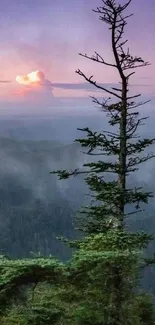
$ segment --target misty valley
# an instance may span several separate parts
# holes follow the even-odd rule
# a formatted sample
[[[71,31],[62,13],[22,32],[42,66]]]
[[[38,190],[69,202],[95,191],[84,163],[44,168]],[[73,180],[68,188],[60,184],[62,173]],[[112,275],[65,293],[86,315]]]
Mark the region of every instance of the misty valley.
[[[48,131],[52,140],[39,140],[21,139],[20,129],[16,123],[16,137],[8,137],[10,130],[6,128],[5,133],[1,136],[0,141],[1,162],[0,169],[0,246],[1,256],[5,255],[12,259],[37,256],[37,254],[47,257],[51,255],[56,257],[66,262],[71,256],[72,251],[67,245],[56,238],[58,236],[66,237],[71,239],[80,237],[80,233],[74,230],[74,225],[77,213],[83,205],[90,203],[89,190],[85,183],[83,174],[68,180],[60,181],[55,175],[51,175],[50,172],[57,169],[71,169],[80,168],[85,162],[94,161],[93,157],[89,157],[83,153],[83,151],[78,143],[63,143],[61,137],[55,141],[52,131]],[[127,228],[134,231],[141,230],[152,232],[155,227],[155,221],[154,217],[155,205],[154,199],[152,199],[148,207],[146,207],[140,218],[138,214],[127,219],[126,224]],[[150,190],[155,191],[154,182],[154,178],[151,172],[151,165],[149,182],[140,176],[145,173],[144,165],[137,177],[136,181],[140,186],[144,186]],[[150,269],[146,272],[144,283],[145,287],[151,292],[155,293],[155,285],[150,287],[150,284],[154,278],[154,271]],[[33,130],[35,139],[39,137],[38,128],[30,125],[28,129]],[[150,255],[155,251],[155,244],[151,244],[149,248]],[[130,177],[129,182],[131,186],[135,184],[135,178]],[[63,128],[63,120],[58,122]],[[25,138],[29,137],[29,132],[26,132]]]
[[[155,325],[155,135],[154,35],[154,23],[155,1],[149,0],[101,0],[97,8],[92,8],[95,1],[74,0],[74,1],[7,0],[1,4],[0,97],[0,325]],[[128,19],[131,23],[124,37]],[[108,27],[102,29],[101,23]]]

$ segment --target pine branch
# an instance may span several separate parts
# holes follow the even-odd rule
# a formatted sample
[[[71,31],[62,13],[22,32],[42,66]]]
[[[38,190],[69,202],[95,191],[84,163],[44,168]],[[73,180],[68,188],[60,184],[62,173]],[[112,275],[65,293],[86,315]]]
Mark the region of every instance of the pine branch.
[[[145,162],[153,158],[155,158],[155,154],[148,154],[147,156],[143,157],[139,158],[141,157],[130,158],[129,157],[128,162],[126,166],[126,170],[128,173],[128,168],[131,167],[136,166]]]
[[[134,155],[132,154],[139,153],[140,153],[144,151],[147,147],[151,145],[155,142],[155,138],[153,139],[147,139],[139,140],[135,143],[128,143],[127,148],[127,156],[133,155],[132,156]]]

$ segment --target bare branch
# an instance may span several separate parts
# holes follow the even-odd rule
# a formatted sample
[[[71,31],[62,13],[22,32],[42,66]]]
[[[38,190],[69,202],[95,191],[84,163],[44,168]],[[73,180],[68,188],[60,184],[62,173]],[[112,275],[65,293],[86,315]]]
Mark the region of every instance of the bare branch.
[[[127,100],[139,97],[141,96],[141,94],[137,94],[137,95],[127,97]]]
[[[104,107],[108,107],[106,104],[110,98],[109,98],[105,100],[104,98],[104,102],[100,102],[96,97],[92,96],[89,97],[92,98],[94,103],[95,103],[102,107],[103,108]]]
[[[117,68],[117,66],[116,65],[105,62],[105,60],[103,59],[101,55],[99,55],[95,50],[96,58],[95,56],[91,56],[91,57],[86,54],[79,53],[79,55],[86,58],[99,63],[109,66]]]
[[[139,65],[129,66],[123,67],[123,72],[125,70],[138,68],[141,67],[152,65],[150,63],[146,62],[146,63]]]
[[[126,76],[126,77],[128,80],[130,76],[136,73],[134,72],[131,73]]]
[[[137,209],[129,213],[127,213],[124,215],[126,218],[134,214],[135,214],[145,211],[145,209],[141,209],[137,210]]]
[[[117,91],[122,92],[122,89],[117,89],[119,88],[112,87],[112,89]]]
[[[86,77],[86,75],[79,69],[75,71],[77,72],[76,73],[83,77],[84,77],[85,80],[89,82],[89,83],[94,85],[95,87],[104,91],[110,94],[111,94],[116,97],[120,99],[122,99],[120,98],[122,97],[117,94],[97,84],[95,80],[94,82],[92,79],[93,76],[89,77],[91,78]]]
[[[145,124],[141,123],[142,121],[148,119],[148,117],[144,117],[144,118],[137,119],[139,120],[135,123],[134,121],[133,124],[127,131],[127,133],[128,135],[127,137],[129,140],[136,131],[138,127],[138,126],[143,125]]]
[[[107,156],[107,153],[103,152],[104,153],[99,153],[85,152],[82,151],[80,152],[86,155],[95,156]]]
[[[128,108],[128,110],[139,107],[140,106],[142,106],[150,102],[150,100],[148,100],[144,102],[135,103],[133,102],[129,103]],[[130,106],[130,107],[129,108],[129,106]]]
[[[121,43],[119,43],[116,47],[117,51],[119,48],[123,48],[121,47],[126,44],[128,41],[129,40],[126,40]]]

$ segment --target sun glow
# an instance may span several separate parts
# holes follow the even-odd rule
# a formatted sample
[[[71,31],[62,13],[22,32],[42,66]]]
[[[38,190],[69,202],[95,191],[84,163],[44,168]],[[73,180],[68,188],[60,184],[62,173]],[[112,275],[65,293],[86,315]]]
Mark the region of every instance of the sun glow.
[[[39,82],[40,81],[39,70],[35,71],[33,71],[30,73],[26,75],[20,75],[16,77],[16,81],[20,84],[26,85],[30,85],[30,84]]]

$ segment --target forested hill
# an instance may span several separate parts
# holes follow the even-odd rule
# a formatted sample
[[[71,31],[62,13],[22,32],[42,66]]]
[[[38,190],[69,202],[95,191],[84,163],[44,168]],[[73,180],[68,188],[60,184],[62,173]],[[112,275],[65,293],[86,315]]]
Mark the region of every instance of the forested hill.
[[[0,244],[1,252],[7,254],[11,257],[21,257],[30,256],[30,252],[40,252],[46,255],[52,254],[64,259],[68,258],[68,253],[61,243],[54,239],[53,236],[58,235],[62,235],[69,236],[73,235],[72,223],[71,220],[83,199],[83,195],[86,190],[81,177],[63,182],[59,181],[55,175],[50,175],[49,172],[58,168],[74,168],[80,165],[80,150],[78,144],[64,145],[58,142],[46,141],[19,141],[7,138],[0,138],[0,150],[1,154],[0,175]]]

